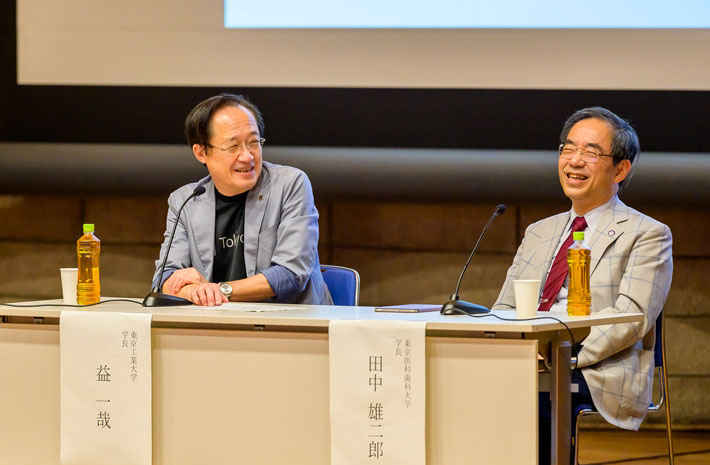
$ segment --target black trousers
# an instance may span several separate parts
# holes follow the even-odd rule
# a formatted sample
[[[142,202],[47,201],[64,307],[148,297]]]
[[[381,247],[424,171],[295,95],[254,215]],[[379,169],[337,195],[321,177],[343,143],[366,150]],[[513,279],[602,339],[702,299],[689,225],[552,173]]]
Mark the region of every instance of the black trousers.
[[[539,398],[539,465],[549,465],[551,460],[551,404],[550,393],[546,392],[540,392]],[[574,436],[575,413],[576,407],[585,404],[593,404],[590,392],[587,384],[580,370],[574,370],[572,373],[571,382],[579,386],[578,393],[572,393],[571,399],[572,429],[572,435]],[[571,445],[570,463],[573,463],[575,440]]]

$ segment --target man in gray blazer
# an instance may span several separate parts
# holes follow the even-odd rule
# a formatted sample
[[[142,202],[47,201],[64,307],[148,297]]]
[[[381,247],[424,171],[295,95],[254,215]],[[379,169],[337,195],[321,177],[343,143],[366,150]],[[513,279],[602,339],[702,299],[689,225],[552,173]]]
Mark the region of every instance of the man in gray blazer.
[[[517,279],[540,279],[542,299],[539,310],[566,311],[568,277],[554,287],[547,278],[554,260],[572,229],[586,231],[585,240],[591,249],[591,313],[638,313],[644,315],[643,322],[594,327],[582,343],[573,380],[579,384],[579,394],[573,394],[573,406],[592,402],[606,421],[623,428],[636,430],[640,427],[650,403],[654,364],[655,322],[662,309],[671,284],[672,270],[672,236],[667,226],[625,205],[617,196],[621,184],[628,179],[639,154],[638,137],[629,124],[610,111],[598,106],[577,111],[566,121],[560,137],[558,172],[563,191],[572,202],[571,210],[529,225],[493,309],[510,309],[516,307],[512,282]],[[549,394],[540,394],[540,464],[549,463]]]
[[[198,104],[186,118],[185,132],[195,158],[207,167],[209,175],[198,182],[181,187],[170,195],[165,238],[156,267],[162,262],[168,247],[169,237],[176,220],[178,224],[161,284],[157,268],[152,284],[161,288],[163,292],[185,298],[199,305],[218,305],[230,301],[266,301],[317,304],[332,304],[332,299],[321,275],[318,253],[318,213],[315,207],[311,186],[306,174],[295,168],[262,162],[264,123],[258,108],[242,96],[221,93]],[[188,202],[178,220],[177,211],[198,185],[205,186],[205,191]]]

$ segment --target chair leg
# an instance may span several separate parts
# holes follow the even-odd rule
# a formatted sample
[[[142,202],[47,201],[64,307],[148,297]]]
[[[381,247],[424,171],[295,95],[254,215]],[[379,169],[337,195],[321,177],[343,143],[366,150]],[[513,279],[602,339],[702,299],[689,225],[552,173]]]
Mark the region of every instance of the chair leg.
[[[575,417],[575,424],[574,447],[574,458],[573,465],[579,465],[579,459],[578,461],[579,451],[579,426],[581,418],[581,412]]]
[[[674,465],[674,455],[672,437],[671,415],[670,406],[670,398],[668,386],[669,384],[666,370],[665,337],[665,328],[664,326],[662,335],[664,347],[662,354],[663,360],[663,376],[660,378],[663,385],[665,401],[666,419],[666,424],[668,445],[669,463],[670,465]]]
[[[667,426],[666,424],[667,431],[668,445],[669,461],[670,465],[674,465],[674,455],[672,437],[672,432],[670,416],[670,410],[667,402],[666,406]]]
[[[579,431],[581,419],[593,411],[588,409],[582,409],[577,415],[575,419],[574,449],[573,464],[575,465],[579,465],[579,451],[580,447],[579,436]]]

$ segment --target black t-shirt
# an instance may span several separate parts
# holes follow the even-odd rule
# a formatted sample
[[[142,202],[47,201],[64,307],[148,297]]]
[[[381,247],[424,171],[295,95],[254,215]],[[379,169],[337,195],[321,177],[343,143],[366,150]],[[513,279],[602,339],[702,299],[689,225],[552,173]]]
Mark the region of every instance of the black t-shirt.
[[[212,282],[218,282],[231,281],[246,278],[246,269],[244,259],[244,216],[247,192],[231,197],[222,195],[215,188],[216,200],[215,235],[215,257],[213,271]]]

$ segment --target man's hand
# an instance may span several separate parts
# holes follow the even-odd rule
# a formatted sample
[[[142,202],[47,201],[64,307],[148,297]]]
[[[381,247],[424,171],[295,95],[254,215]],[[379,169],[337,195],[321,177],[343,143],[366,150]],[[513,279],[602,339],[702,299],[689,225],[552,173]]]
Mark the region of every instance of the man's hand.
[[[208,282],[196,269],[191,267],[192,268],[181,269],[174,272],[163,285],[163,292],[167,294],[176,295],[187,285],[192,284],[203,284]]]
[[[194,303],[194,304],[202,306],[217,306],[229,301],[225,295],[220,292],[218,284],[206,282],[205,283],[185,285],[180,292],[180,296],[186,298]]]

